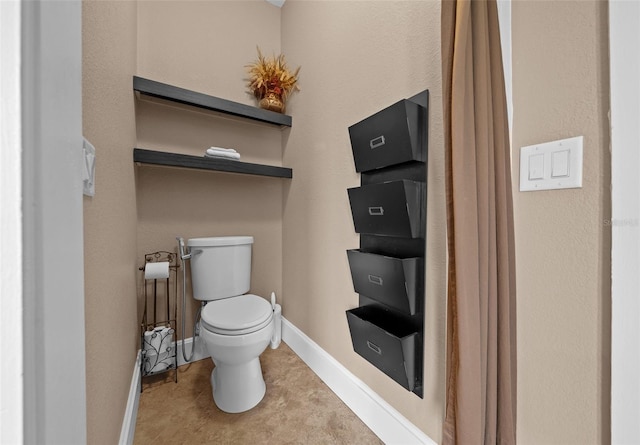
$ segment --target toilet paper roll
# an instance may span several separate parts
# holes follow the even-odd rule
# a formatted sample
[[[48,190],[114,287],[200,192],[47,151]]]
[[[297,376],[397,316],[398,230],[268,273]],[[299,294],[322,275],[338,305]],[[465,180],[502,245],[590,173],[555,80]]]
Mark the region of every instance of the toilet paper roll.
[[[171,349],[173,341],[173,329],[168,327],[162,329],[161,334],[162,338],[159,350],[161,354],[168,353]]]
[[[171,356],[167,353],[158,354],[154,351],[150,351],[149,353],[144,356],[143,368],[145,374],[156,373],[161,372],[167,369],[171,364]]]
[[[146,331],[144,334],[144,348],[148,353],[152,353],[157,354],[160,350],[161,342],[162,344],[161,328],[157,328],[155,329]]]
[[[149,330],[144,333],[144,349],[146,353],[154,355],[166,353],[173,343],[173,336],[174,330],[170,327],[157,327],[152,330]]]
[[[145,280],[160,279],[165,279],[169,277],[169,262],[156,262],[154,263],[146,263],[144,277],[145,275]]]

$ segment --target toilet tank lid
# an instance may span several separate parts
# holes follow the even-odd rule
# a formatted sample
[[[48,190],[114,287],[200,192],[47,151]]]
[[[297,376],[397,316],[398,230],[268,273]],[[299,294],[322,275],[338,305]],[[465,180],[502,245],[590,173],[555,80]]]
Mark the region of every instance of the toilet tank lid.
[[[236,245],[253,244],[254,240],[252,236],[224,236],[220,237],[208,237],[192,238],[187,240],[187,245],[191,247],[206,247],[227,246]]]

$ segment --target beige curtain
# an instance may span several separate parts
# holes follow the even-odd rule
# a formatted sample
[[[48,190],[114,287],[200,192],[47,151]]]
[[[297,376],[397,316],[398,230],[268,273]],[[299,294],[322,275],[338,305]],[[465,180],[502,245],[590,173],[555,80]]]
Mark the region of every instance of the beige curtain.
[[[442,25],[443,91],[445,131],[449,273],[448,281],[447,404],[443,435],[443,444],[514,444],[516,440],[516,367],[515,262],[508,124],[496,0],[442,0]]]

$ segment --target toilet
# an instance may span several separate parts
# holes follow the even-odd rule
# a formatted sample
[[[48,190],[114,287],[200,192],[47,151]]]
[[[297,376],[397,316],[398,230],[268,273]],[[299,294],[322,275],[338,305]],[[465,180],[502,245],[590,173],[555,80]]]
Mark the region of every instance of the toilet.
[[[193,297],[206,303],[201,312],[199,337],[204,343],[215,365],[211,378],[214,403],[222,410],[229,413],[244,412],[256,406],[264,396],[266,389],[259,358],[269,344],[274,333],[274,318],[272,305],[262,297],[246,293],[250,288],[252,237],[247,236],[193,238],[186,241],[190,251]]]

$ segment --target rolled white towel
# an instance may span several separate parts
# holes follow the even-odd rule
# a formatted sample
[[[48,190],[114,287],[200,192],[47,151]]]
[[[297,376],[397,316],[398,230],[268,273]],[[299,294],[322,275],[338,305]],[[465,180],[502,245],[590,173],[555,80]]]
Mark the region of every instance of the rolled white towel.
[[[238,152],[234,149],[225,148],[213,146],[206,150],[207,154],[211,152],[211,154],[222,152],[227,153],[236,153]]]
[[[207,158],[229,159],[235,160],[239,160],[240,158],[240,154],[236,152],[237,153],[223,152],[217,152],[211,153],[207,151],[204,156]]]
[[[211,147],[205,151],[205,157],[221,158],[239,160],[241,155],[234,149],[230,149],[218,147]]]

